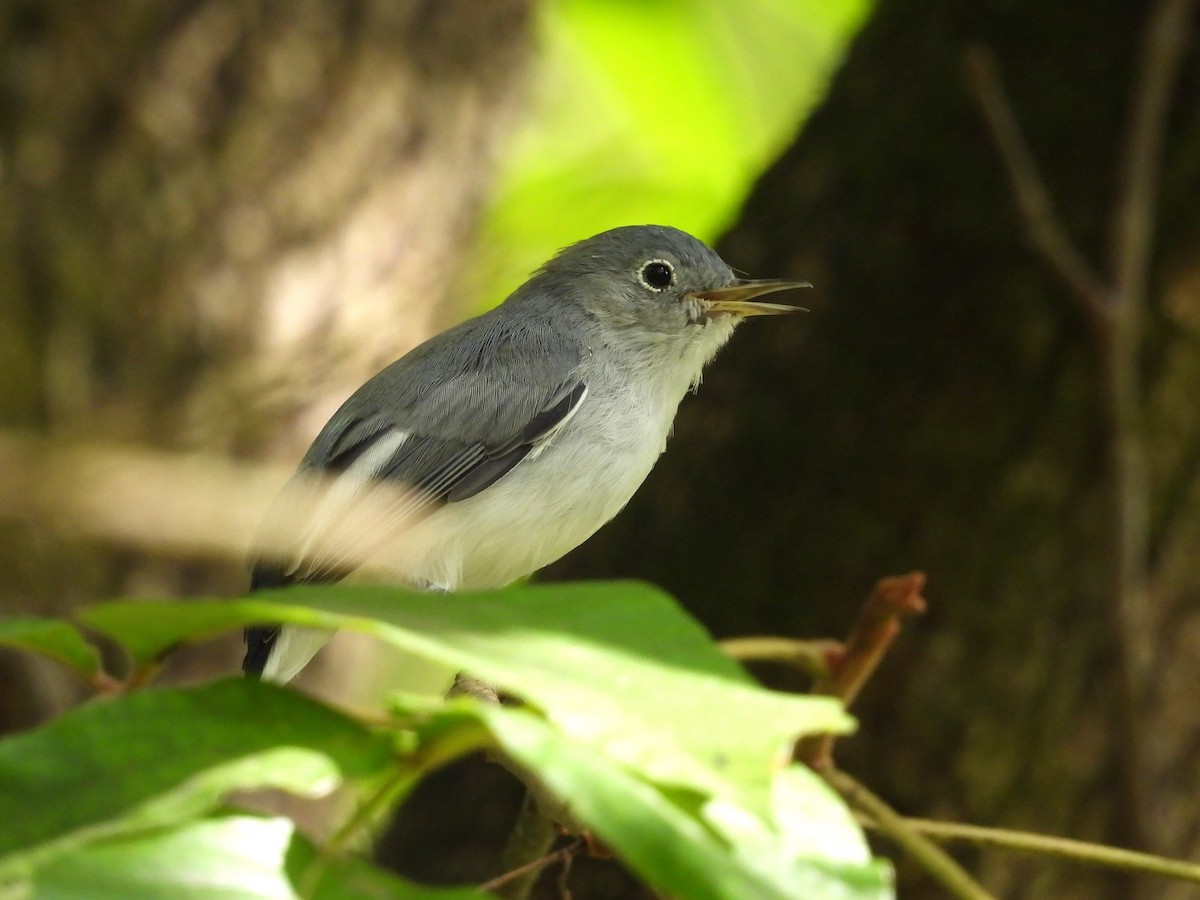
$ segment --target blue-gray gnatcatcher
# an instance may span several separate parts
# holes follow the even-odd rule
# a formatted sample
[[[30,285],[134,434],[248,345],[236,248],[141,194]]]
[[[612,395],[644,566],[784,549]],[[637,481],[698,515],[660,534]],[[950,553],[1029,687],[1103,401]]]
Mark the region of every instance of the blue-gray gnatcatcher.
[[[678,405],[743,317],[792,312],[797,308],[755,301],[756,297],[807,283],[740,280],[715,252],[685,232],[662,226],[634,226],[607,231],[562,250],[498,307],[428,340],[372,378],[350,397],[323,428],[266,519],[291,531],[289,540],[261,553],[253,568],[252,589],[338,580],[360,565],[373,564],[404,585],[446,591],[504,586],[556,560],[591,536],[629,501],[664,449]],[[293,678],[330,636],[324,632],[293,628],[248,628],[244,670],[279,682]]]

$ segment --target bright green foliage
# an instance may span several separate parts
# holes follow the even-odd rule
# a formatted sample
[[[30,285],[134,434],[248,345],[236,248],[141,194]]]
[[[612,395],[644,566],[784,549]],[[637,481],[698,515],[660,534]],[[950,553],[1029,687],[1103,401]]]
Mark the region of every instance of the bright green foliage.
[[[28,861],[75,844],[179,822],[210,811],[228,791],[243,788],[276,787],[314,796],[325,793],[345,777],[364,778],[379,772],[390,762],[390,741],[299,694],[252,681],[233,680],[197,689],[155,689],[131,694],[116,700],[97,700],[78,708],[44,727],[0,742],[0,876],[14,860]]]
[[[77,629],[68,623],[56,620],[33,618],[14,618],[0,621],[0,644],[36,652],[54,659],[74,670],[86,679],[99,672],[99,655],[94,647],[85,641]]]
[[[487,219],[483,245],[493,249],[496,256],[478,261],[481,301],[496,303],[555,249],[608,227],[625,224],[668,223],[710,240],[730,221],[755,178],[797,131],[804,117],[824,93],[824,85],[871,6],[869,0],[642,0],[636,3],[601,0],[558,0],[540,5],[541,59],[532,79],[535,107],[501,154],[495,199]]]
[[[195,821],[123,839],[105,841],[62,854],[37,870],[33,883],[36,892],[52,896],[91,897],[100,900],[208,900],[212,898],[289,898],[293,896],[284,865],[293,827],[287,819],[263,819],[247,816],[227,816]]]
[[[410,883],[352,858],[332,860],[319,870],[311,869],[317,851],[296,831],[290,820],[230,814],[198,820],[122,840],[106,841],[63,854],[39,869],[32,882],[33,895],[85,900],[292,900],[298,896],[297,887],[311,870],[314,874],[310,895],[315,900],[356,900],[360,898],[404,898],[408,900],[466,900],[480,896],[475,891],[436,888]]]
[[[519,587],[502,592],[456,594],[451,604],[441,595],[371,587],[293,588],[274,594],[290,607],[283,617],[264,602],[123,603],[98,607],[83,616],[88,623],[133,648],[141,663],[197,631],[226,630],[273,618],[307,624],[365,631],[410,652],[469,672],[536,705],[566,733],[593,744],[602,744],[626,762],[681,784],[704,790],[719,769],[760,787],[798,733],[847,730],[851,722],[833,700],[764,692],[711,643],[705,632],[668,597],[647,584],[581,584]],[[698,718],[720,709],[719,727],[696,728]],[[680,746],[690,751],[688,759],[658,757]]]
[[[295,589],[238,601],[109,603],[84,612],[82,619],[125,645],[139,671],[179,643],[260,620],[357,629],[426,658],[470,671],[527,702],[516,710],[467,699],[435,701],[397,696],[390,720],[378,715],[370,727],[287,689],[239,678],[193,689],[150,689],[87,704],[42,729],[0,741],[0,880],[44,896],[188,896],[189,884],[212,890],[190,896],[267,897],[386,896],[398,892],[396,879],[340,852],[305,849],[283,821],[213,813],[232,790],[269,786],[311,794],[342,784],[397,800],[424,774],[456,756],[481,748],[496,748],[531,773],[645,880],[666,893],[693,898],[888,897],[888,871],[871,858],[861,834],[842,805],[812,773],[787,761],[796,735],[847,728],[851,720],[830,700],[778,694],[755,685],[670,598],[643,584],[616,583],[529,587],[449,598],[394,589],[339,586]],[[413,889],[399,896],[453,896]],[[98,886],[93,894],[77,893],[84,883]]]
[[[479,712],[491,723],[499,742],[559,796],[570,798],[570,810],[616,851],[629,866],[659,888],[675,896],[704,900],[819,898],[877,898],[888,896],[886,867],[872,864],[864,842],[843,806],[806,770],[793,765],[774,772],[772,781],[789,783],[804,812],[806,828],[823,836],[809,848],[787,832],[787,816],[761,815],[742,786],[730,781],[717,782],[713,795],[658,782],[645,771],[626,767],[611,756],[570,740],[540,719],[522,711],[480,706]]]

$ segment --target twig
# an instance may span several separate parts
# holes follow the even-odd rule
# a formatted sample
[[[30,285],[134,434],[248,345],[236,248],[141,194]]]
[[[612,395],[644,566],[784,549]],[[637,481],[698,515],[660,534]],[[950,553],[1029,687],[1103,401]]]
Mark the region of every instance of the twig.
[[[119,678],[104,670],[100,670],[84,676],[87,683],[96,693],[100,697],[113,697],[140,690],[148,686],[161,671],[161,664],[155,663],[149,663],[144,666],[136,668],[125,679]]]
[[[1111,437],[1115,577],[1111,613],[1120,651],[1121,692],[1119,698],[1120,729],[1126,737],[1122,776],[1123,802],[1133,812],[1126,819],[1130,844],[1145,845],[1147,805],[1142,786],[1148,777],[1139,736],[1145,732],[1142,717],[1146,691],[1155,670],[1155,640],[1161,615],[1150,594],[1151,523],[1149,509],[1149,480],[1144,439],[1140,347],[1150,268],[1161,161],[1168,115],[1190,30],[1187,26],[1194,13],[1195,0],[1162,0],[1154,5],[1146,21],[1136,79],[1131,98],[1120,185],[1112,220],[1111,267],[1116,308],[1113,333],[1105,351],[1105,406]]]
[[[396,771],[380,785],[378,789],[359,805],[355,813],[320,847],[320,855],[327,859],[336,856],[362,830],[378,819],[391,804],[398,792],[412,780],[412,774],[403,767],[398,767]]]
[[[826,676],[830,673],[830,660],[844,654],[844,644],[833,640],[802,640],[771,636],[748,636],[721,640],[718,645],[727,655],[741,662],[774,662],[791,666],[815,678]]]
[[[901,618],[922,614],[928,606],[921,594],[927,578],[922,572],[913,572],[906,575],[886,577],[878,581],[864,604],[847,640],[842,658],[834,668],[829,680],[816,685],[816,691],[842,698],[847,706],[851,704],[882,658],[899,632]]]
[[[100,669],[84,676],[87,683],[98,695],[106,696],[123,693],[126,689],[126,683],[104,670]]]
[[[491,748],[489,758],[512,773],[526,788],[526,796],[502,854],[501,865],[505,871],[503,895],[511,900],[523,900],[531,891],[539,869],[538,863],[552,845],[557,833],[556,825],[578,833],[581,829],[571,815],[567,805],[549,790],[536,773],[509,756],[499,748]],[[488,703],[500,703],[500,697],[494,687],[465,673],[459,673],[447,696],[471,696]]]
[[[1023,222],[1033,246],[1068,287],[1101,333],[1107,330],[1111,311],[1111,300],[1108,287],[1073,242],[1056,214],[1045,183],[1033,158],[1003,85],[994,53],[983,45],[973,45],[966,50],[965,59],[968,80],[990,131],[1011,184]]]
[[[1054,214],[1044,182],[1034,162],[1000,80],[995,56],[986,48],[972,47],[965,54],[970,81],[1012,185],[1022,218],[1036,248],[1086,311],[1095,330],[1102,377],[1101,394],[1109,435],[1109,477],[1112,499],[1111,550],[1113,569],[1110,615],[1119,650],[1120,688],[1117,704],[1120,732],[1127,745],[1120,751],[1122,804],[1133,812],[1125,820],[1129,843],[1143,843],[1145,808],[1140,785],[1146,778],[1139,737],[1145,730],[1140,721],[1146,688],[1154,670],[1154,637],[1161,624],[1150,594],[1152,538],[1149,508],[1150,493],[1142,424],[1143,404],[1140,365],[1141,334],[1153,245],[1158,189],[1168,115],[1189,37],[1197,0],[1158,0],[1146,20],[1130,107],[1118,190],[1111,221],[1110,271],[1113,283],[1106,286],[1076,248]]]
[[[1152,10],[1145,30],[1137,80],[1131,99],[1129,126],[1124,153],[1120,195],[1116,206],[1112,239],[1113,277],[1117,295],[1123,303],[1140,306],[1145,295],[1153,240],[1162,150],[1171,98],[1177,83],[1190,33],[1189,23],[1196,6],[1195,0],[1162,0]]]
[[[135,668],[128,677],[126,683],[125,691],[133,691],[140,690],[150,685],[162,670],[162,663],[158,660],[153,660],[145,663]],[[165,657],[169,651],[161,655]]]
[[[565,863],[572,858],[581,849],[582,841],[576,841],[558,850],[525,864],[519,868],[507,872],[480,885],[478,889],[482,891],[493,891],[505,885],[513,879],[531,873],[536,873],[548,866],[560,861]]]
[[[498,888],[501,896],[513,900],[521,900],[529,896],[544,864],[544,860],[556,856],[552,854],[547,855],[557,836],[557,830],[553,822],[542,813],[531,791],[527,790],[521,808],[508,836],[504,850],[501,856],[500,867],[505,874],[494,880],[493,890]]]
[[[1112,220],[1112,266],[1118,315],[1108,366],[1108,408],[1114,435],[1115,490],[1118,527],[1117,548],[1119,599],[1116,609],[1116,626],[1123,639],[1130,703],[1136,706],[1149,671],[1153,666],[1153,647],[1149,636],[1155,629],[1152,607],[1146,596],[1151,535],[1147,473],[1140,421],[1142,404],[1138,354],[1149,273],[1163,144],[1171,98],[1180,72],[1196,0],[1161,0],[1152,10],[1146,24],[1136,83],[1131,98],[1120,190]]]
[[[933,842],[908,825],[907,821],[883,801],[846,773],[832,768],[822,772],[823,777],[846,801],[851,808],[867,815],[875,824],[877,830],[904,850],[931,876],[939,882],[951,895],[960,900],[991,900],[991,895],[981,886],[954,860]]]
[[[314,896],[327,865],[364,829],[379,818],[394,802],[398,794],[413,777],[410,771],[403,767],[398,767],[396,771],[381,784],[379,788],[362,802],[351,817],[326,841],[319,847],[316,855],[303,872],[298,882],[298,893],[303,899]]]
[[[830,674],[816,681],[812,693],[840,698],[848,708],[883,657],[899,632],[901,618],[924,613],[927,604],[921,594],[927,579],[923,573],[913,572],[906,575],[883,578],[878,582],[862,607],[841,654],[830,659]],[[798,742],[793,756],[818,771],[832,766],[832,750],[835,738],[832,734],[807,736]]]
[[[1061,837],[1027,832],[916,818],[903,817],[904,823],[913,831],[939,841],[962,841],[981,846],[1054,857],[1079,863],[1196,882],[1200,882],[1200,864],[1177,860],[1140,852]],[[871,817],[861,817],[862,824],[869,829],[878,825]]]
[[[559,900],[573,900],[573,895],[570,889],[569,883],[574,861],[577,857],[577,854],[572,854],[565,857],[556,880],[556,884],[559,894]]]

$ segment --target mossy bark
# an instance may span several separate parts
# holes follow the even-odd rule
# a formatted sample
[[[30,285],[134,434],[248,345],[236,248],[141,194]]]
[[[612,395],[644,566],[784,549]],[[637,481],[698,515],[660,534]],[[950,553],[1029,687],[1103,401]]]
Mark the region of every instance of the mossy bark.
[[[6,4],[0,23],[0,423],[63,440],[113,442],[247,458],[297,459],[319,424],[356,385],[463,311],[451,308],[459,261],[470,246],[498,147],[523,96],[522,86],[531,51],[531,6],[523,0],[478,4],[464,0],[346,0],[302,3],[182,2],[52,4],[32,1]],[[45,529],[5,526],[0,531],[0,608],[48,612],[123,593],[168,595],[241,592],[247,583],[240,565],[190,565],[48,536]],[[30,710],[0,711],[0,727],[30,720]],[[25,665],[6,653],[3,666]]]

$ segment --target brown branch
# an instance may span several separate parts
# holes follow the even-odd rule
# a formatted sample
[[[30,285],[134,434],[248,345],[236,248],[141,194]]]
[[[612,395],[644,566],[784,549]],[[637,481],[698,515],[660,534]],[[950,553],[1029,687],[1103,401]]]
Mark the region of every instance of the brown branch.
[[[102,696],[119,695],[127,690],[127,683],[102,669],[87,676],[86,680],[88,684],[97,694]]]
[[[1139,737],[1145,730],[1141,721],[1145,692],[1154,671],[1154,634],[1159,630],[1158,613],[1150,595],[1152,539],[1157,540],[1149,513],[1150,491],[1142,422],[1144,403],[1139,369],[1142,322],[1149,280],[1161,168],[1168,115],[1188,43],[1197,0],[1157,0],[1146,19],[1130,103],[1117,195],[1110,225],[1111,243],[1109,266],[1113,283],[1107,287],[1084,259],[1053,212],[1048,193],[1001,84],[995,57],[987,48],[973,47],[965,55],[970,82],[1011,182],[1022,219],[1035,247],[1083,306],[1095,330],[1102,377],[1101,394],[1108,432],[1109,478],[1112,500],[1111,528],[1112,586],[1109,611],[1119,648],[1120,688],[1117,703],[1120,732],[1127,742],[1120,754],[1122,803],[1133,813],[1125,818],[1128,843],[1143,844],[1146,807],[1140,791],[1146,776]]]
[[[830,671],[830,660],[843,656],[844,644],[833,640],[803,640],[771,636],[747,636],[722,640],[718,643],[723,652],[739,662],[770,662],[788,665],[815,678],[827,676]]]
[[[1162,0],[1153,9],[1147,21],[1137,79],[1130,103],[1130,120],[1124,152],[1121,188],[1114,215],[1112,257],[1115,294],[1122,305],[1141,306],[1146,293],[1149,267],[1154,235],[1158,188],[1168,113],[1191,32],[1190,21],[1195,12],[1196,0]]]
[[[878,832],[894,842],[955,898],[966,900],[990,900],[991,895],[981,886],[951,857],[929,839],[912,828],[903,817],[851,776],[837,769],[831,768],[822,772],[823,777],[843,798],[852,809],[867,816]]]
[[[1112,303],[1108,287],[1075,245],[1055,212],[1048,190],[1033,157],[1003,85],[995,53],[981,45],[973,45],[964,53],[969,84],[986,122],[1012,187],[1022,222],[1035,249],[1070,290],[1101,334],[1108,330]]]
[[[900,619],[925,612],[926,602],[921,595],[927,577],[919,571],[880,579],[863,605],[841,653],[830,657],[830,673],[815,682],[812,693],[840,698],[848,708],[873,672],[900,631]],[[819,771],[832,767],[832,751],[835,739],[833,734],[807,736],[797,743],[793,757]]]
[[[543,867],[558,858],[558,854],[549,852],[558,834],[554,824],[541,811],[532,791],[527,789],[520,811],[509,832],[500,862],[500,868],[505,873],[490,883],[499,896],[513,900],[522,900],[529,897]]]
[[[1145,694],[1155,670],[1155,642],[1160,616],[1149,592],[1151,543],[1150,492],[1142,421],[1143,401],[1140,368],[1141,325],[1146,303],[1162,153],[1170,104],[1180,70],[1196,0],[1159,0],[1147,17],[1130,108],[1120,187],[1112,221],[1112,267],[1116,313],[1111,339],[1104,348],[1104,400],[1111,443],[1113,510],[1114,589],[1111,606],[1112,626],[1118,639],[1121,686],[1118,709],[1120,731],[1125,737],[1121,783],[1124,804],[1132,813],[1125,818],[1128,843],[1146,845],[1147,802],[1143,794],[1144,781],[1153,774],[1145,769],[1140,738]]]
[[[851,704],[899,632],[901,618],[921,614],[927,609],[927,603],[921,595],[927,578],[922,572],[913,572],[906,575],[887,577],[878,581],[872,593],[864,604],[847,640],[842,657],[834,667],[830,678],[816,685],[816,691],[842,698],[847,706]]]
[[[532,874],[536,876],[543,869],[557,862],[562,862],[567,866],[582,847],[582,841],[576,841],[558,850],[531,861],[514,870],[505,873],[478,886],[481,892],[494,891],[510,884],[513,880]]]
[[[559,895],[559,900],[573,900],[573,895],[570,889],[569,883],[574,861],[577,857],[578,853],[569,855],[564,858],[556,881],[556,885]]]
[[[1107,362],[1106,400],[1113,440],[1115,510],[1119,529],[1116,535],[1119,595],[1115,625],[1134,642],[1127,642],[1127,667],[1135,705],[1142,682],[1152,666],[1153,647],[1137,637],[1155,631],[1151,608],[1145,598],[1154,533],[1149,510],[1149,486],[1141,421],[1143,401],[1139,372],[1141,322],[1145,307],[1164,141],[1170,103],[1180,72],[1197,0],[1161,0],[1152,10],[1146,22],[1136,84],[1132,93],[1120,189],[1112,221],[1112,264],[1118,319]]]
[[[526,794],[517,817],[510,831],[500,861],[501,870],[505,873],[487,884],[499,888],[500,895],[511,900],[523,900],[528,897],[542,867],[557,858],[555,854],[546,855],[557,836],[557,825],[578,833],[582,828],[574,820],[565,804],[532,771],[498,748],[492,748],[488,754],[489,758],[509,771],[526,787]],[[447,697],[470,696],[487,703],[501,703],[501,698],[494,687],[472,676],[458,673]]]

